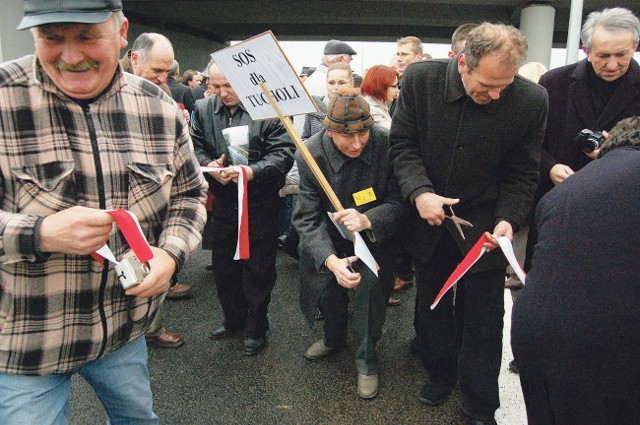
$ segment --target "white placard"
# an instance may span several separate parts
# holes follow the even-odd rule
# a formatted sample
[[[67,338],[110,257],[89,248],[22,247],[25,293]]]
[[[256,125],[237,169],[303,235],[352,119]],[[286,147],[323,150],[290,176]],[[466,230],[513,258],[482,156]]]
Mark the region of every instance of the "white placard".
[[[228,48],[212,53],[211,56],[220,68],[253,120],[261,120],[279,117],[269,103],[259,84],[264,82],[272,94],[284,116],[289,116],[317,112],[316,105],[307,92],[271,31],[267,31]]]

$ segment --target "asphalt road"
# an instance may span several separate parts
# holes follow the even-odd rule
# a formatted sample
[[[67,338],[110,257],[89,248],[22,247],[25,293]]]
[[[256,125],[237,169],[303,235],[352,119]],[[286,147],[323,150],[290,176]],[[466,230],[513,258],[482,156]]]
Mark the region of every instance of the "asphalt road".
[[[298,263],[280,251],[278,258],[278,280],[274,290],[270,310],[271,331],[267,349],[252,358],[242,354],[243,335],[219,341],[209,341],[208,335],[213,326],[222,323],[222,313],[215,292],[212,273],[203,269],[210,259],[210,251],[200,250],[190,258],[180,276],[180,281],[193,285],[193,299],[165,302],[166,328],[182,333],[186,342],[181,349],[160,349],[149,346],[149,366],[154,397],[154,409],[163,424],[463,424],[464,417],[458,405],[457,392],[440,407],[430,407],[420,402],[418,396],[426,375],[419,358],[409,352],[409,344],[414,334],[412,323],[415,285],[401,293],[402,305],[388,309],[382,338],[378,346],[381,370],[380,394],[373,400],[361,400],[356,393],[356,373],[353,359],[354,345],[333,357],[313,362],[308,361],[302,356],[307,347],[322,336],[321,325],[310,329],[303,318],[298,305]],[[89,386],[80,378],[74,379],[70,403],[69,424],[105,424],[103,407]]]

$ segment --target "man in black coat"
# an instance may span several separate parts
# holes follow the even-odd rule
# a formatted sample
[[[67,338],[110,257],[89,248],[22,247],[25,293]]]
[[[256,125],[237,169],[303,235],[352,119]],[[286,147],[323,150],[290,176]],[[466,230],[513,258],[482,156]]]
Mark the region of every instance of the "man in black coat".
[[[614,8],[591,13],[583,25],[581,37],[587,58],[579,62],[549,71],[541,77],[539,84],[547,89],[549,96],[549,116],[546,135],[543,145],[540,167],[540,181],[536,196],[536,202],[556,185],[560,184],[567,177],[591,162],[595,156],[584,153],[575,141],[581,130],[608,131],[621,119],[640,114],[640,65],[632,58],[638,46],[640,33],[640,21],[628,9]],[[537,238],[533,227],[527,245],[527,262],[525,269],[529,269],[531,254]]]
[[[502,352],[503,294],[506,261],[499,251],[486,254],[471,270],[457,288],[456,303],[464,305],[464,317],[459,317],[463,341],[459,349],[452,293],[447,294],[433,311],[429,308],[444,283],[463,256],[484,232],[490,238],[489,249],[497,247],[497,237],[506,236],[510,239],[524,222],[531,207],[538,178],[539,158],[547,114],[547,96],[541,87],[516,75],[518,67],[527,50],[526,41],[519,31],[510,26],[483,24],[470,33],[464,51],[453,59],[418,62],[408,66],[404,77],[403,88],[392,124],[390,136],[390,158],[404,196],[415,208],[412,219],[412,230],[407,236],[416,264],[417,302],[415,325],[422,360],[430,378],[422,390],[420,399],[431,406],[443,403],[459,379],[462,409],[474,421],[493,423],[495,410],[499,407],[498,380]],[[465,240],[450,221],[445,221],[444,206],[455,205],[456,214],[472,222],[474,228],[464,228]]]
[[[167,76],[167,84],[171,92],[172,97],[177,103],[182,103],[186,110],[191,114],[194,109],[194,99],[190,89],[186,86],[176,81],[176,78],[179,74],[179,64],[175,59]]]
[[[520,369],[520,377],[526,404],[529,425],[550,424],[640,424],[640,369],[637,364],[640,357],[640,321],[638,273],[640,269],[640,227],[637,219],[640,208],[640,117],[632,117],[624,120],[614,127],[597,160],[589,164],[549,192],[540,202],[536,212],[539,241],[534,250],[532,266],[525,285],[513,308],[511,344]]]
[[[228,337],[233,332],[245,331],[244,355],[257,355],[266,345],[269,327],[268,308],[277,276],[276,263],[279,212],[282,205],[278,193],[292,164],[295,147],[282,122],[278,120],[253,121],[234,90],[218,66],[214,64],[210,67],[209,78],[217,94],[203,99],[195,111],[191,133],[195,155],[201,166],[221,167],[235,164],[244,168],[247,180],[248,218],[248,229],[250,245],[250,259],[233,260],[238,240],[238,171],[234,169],[208,173],[206,177],[213,196],[211,234],[207,236],[215,242],[212,251],[212,260],[217,294],[224,313],[224,322],[210,333],[210,339],[217,340]],[[232,127],[246,139],[238,151],[245,151],[248,156],[230,155],[233,151],[223,132]]]

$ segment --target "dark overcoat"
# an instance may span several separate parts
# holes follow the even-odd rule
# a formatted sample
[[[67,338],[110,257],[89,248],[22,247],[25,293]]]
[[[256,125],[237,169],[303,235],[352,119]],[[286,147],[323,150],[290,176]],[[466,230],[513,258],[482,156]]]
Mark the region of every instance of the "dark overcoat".
[[[392,265],[394,246],[398,222],[407,210],[388,160],[388,131],[374,124],[370,131],[369,141],[358,158],[348,158],[339,152],[324,129],[306,141],[306,145],[345,209],[353,208],[366,215],[372,224],[371,231],[360,232],[380,267],[379,279],[384,288],[393,288]],[[300,301],[302,312],[311,325],[314,321],[319,299],[323,289],[334,276],[323,264],[332,253],[342,258],[346,255],[353,255],[353,242],[342,238],[326,213],[335,210],[301,155],[298,151],[296,157],[300,175],[300,191],[292,220],[300,236]],[[356,206],[353,194],[372,187],[376,200]],[[361,272],[365,272],[365,264],[357,264]],[[375,277],[370,272],[362,276]]]
[[[537,199],[539,199],[554,186],[549,177],[550,168],[559,163],[568,165],[576,172],[592,160],[578,148],[575,139],[580,131],[587,128],[596,131],[609,130],[623,118],[640,115],[640,67],[636,61],[632,59],[626,74],[621,78],[606,107],[600,116],[596,116],[592,105],[589,69],[592,65],[585,59],[580,62],[551,70],[542,76],[539,83],[548,90],[549,98],[549,114],[546,136],[543,145],[540,167],[541,176]]]
[[[638,385],[640,378],[640,311],[638,304],[640,289],[638,274],[640,267],[640,227],[637,220],[640,209],[640,147],[618,147],[586,166],[546,194],[537,207],[536,218],[539,235],[525,287],[516,300],[512,313],[511,344],[523,379],[542,392],[537,400],[549,405],[541,409],[535,400],[526,399],[530,423],[564,423],[569,424],[640,423],[640,393]],[[545,416],[550,406],[556,422]],[[623,415],[621,422],[605,415]]]
[[[455,59],[412,63],[405,71],[402,90],[392,122],[390,137],[390,155],[393,167],[404,197],[412,204],[417,196],[428,191],[441,196],[461,199],[454,209],[457,215],[470,221],[475,227],[463,229],[467,240],[463,240],[451,222],[447,219],[442,226],[431,226],[412,208],[408,246],[417,261],[428,262],[443,230],[449,231],[464,254],[468,251],[485,230],[491,232],[501,219],[510,222],[516,231],[525,221],[532,204],[538,180],[540,151],[544,135],[547,113],[547,95],[542,87],[516,75],[513,83],[503,90],[500,99],[485,105],[476,104],[466,93]],[[507,266],[504,256],[494,250],[482,258],[471,271],[495,270]]]

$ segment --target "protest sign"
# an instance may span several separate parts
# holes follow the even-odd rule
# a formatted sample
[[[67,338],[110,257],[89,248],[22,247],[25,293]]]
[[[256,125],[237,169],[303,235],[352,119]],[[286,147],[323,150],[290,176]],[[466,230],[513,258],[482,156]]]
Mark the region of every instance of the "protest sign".
[[[260,87],[260,83],[265,83],[284,116],[289,116],[317,112],[315,104],[309,95],[271,32],[267,31],[228,48],[212,53],[211,56],[220,68],[253,120],[261,120],[279,117],[277,113],[270,105],[269,100]]]

